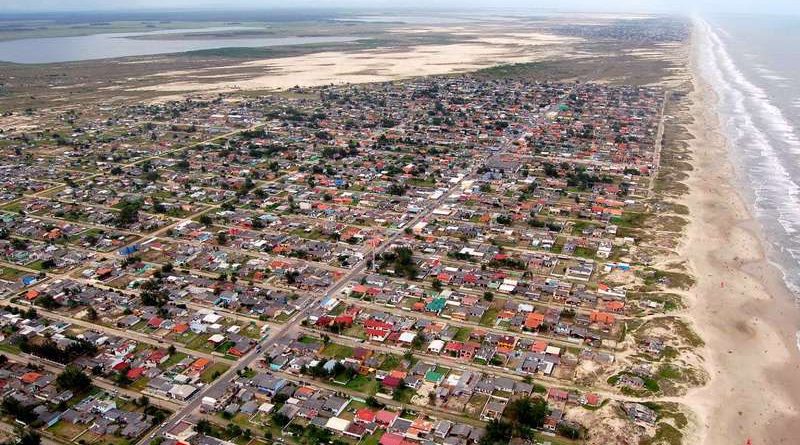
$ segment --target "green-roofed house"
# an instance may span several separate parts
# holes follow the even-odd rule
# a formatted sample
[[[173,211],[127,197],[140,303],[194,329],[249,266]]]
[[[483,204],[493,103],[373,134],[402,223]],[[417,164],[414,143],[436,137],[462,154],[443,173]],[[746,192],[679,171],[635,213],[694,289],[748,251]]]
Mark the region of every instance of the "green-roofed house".
[[[438,372],[431,370],[432,371],[428,371],[425,375],[425,380],[429,382],[437,384],[441,382],[443,380],[444,376],[444,375]]]
[[[445,308],[446,304],[446,299],[442,297],[432,299],[426,306],[426,311],[431,312],[439,313]]]

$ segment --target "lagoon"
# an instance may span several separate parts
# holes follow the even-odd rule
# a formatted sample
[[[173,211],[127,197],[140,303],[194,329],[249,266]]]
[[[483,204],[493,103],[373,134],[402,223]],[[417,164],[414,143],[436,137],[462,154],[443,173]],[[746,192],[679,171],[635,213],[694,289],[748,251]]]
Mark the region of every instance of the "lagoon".
[[[358,40],[358,37],[332,36],[243,37],[227,36],[210,36],[205,33],[218,32],[260,30],[264,28],[234,27],[211,27],[195,29],[179,29],[129,33],[105,33],[82,36],[20,39],[0,42],[0,61],[24,64],[39,64],[93,60],[137,56],[177,53],[210,49],[244,47],[251,48],[300,45],[309,44],[348,42]],[[182,34],[179,39],[169,34]],[[164,39],[159,39],[158,35],[165,35]],[[199,35],[191,36],[192,32]]]

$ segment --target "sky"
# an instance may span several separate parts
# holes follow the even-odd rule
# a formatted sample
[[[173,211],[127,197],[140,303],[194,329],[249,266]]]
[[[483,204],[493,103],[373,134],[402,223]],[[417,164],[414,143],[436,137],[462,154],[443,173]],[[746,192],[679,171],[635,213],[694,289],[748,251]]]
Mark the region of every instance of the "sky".
[[[715,12],[746,13],[750,12],[800,15],[800,0],[293,0],[289,2],[285,0],[0,0],[0,10],[10,12],[79,11],[99,11],[122,10],[204,8],[222,7],[226,9],[281,8],[292,7],[343,8],[395,8],[399,7],[428,8],[432,6],[443,8],[483,8],[487,7],[522,8],[555,8],[567,10],[638,12],[650,11],[657,12]]]

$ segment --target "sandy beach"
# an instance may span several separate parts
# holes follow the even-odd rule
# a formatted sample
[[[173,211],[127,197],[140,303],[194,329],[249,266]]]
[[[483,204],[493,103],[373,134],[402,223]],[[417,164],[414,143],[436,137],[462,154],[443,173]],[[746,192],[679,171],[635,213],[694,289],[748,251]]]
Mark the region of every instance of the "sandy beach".
[[[716,100],[713,90],[695,73],[691,112],[695,121],[687,127],[693,137],[689,142],[694,168],[687,182],[690,192],[682,200],[690,209],[691,219],[680,252],[698,281],[689,294],[688,316],[706,343],[704,354],[710,378],[708,385],[689,392],[684,401],[698,414],[697,440],[688,442],[715,445],[744,444],[748,438],[756,445],[800,443],[800,362],[795,333],[800,326],[800,313],[778,270],[765,259],[764,243],[744,201],[739,196],[726,140],[719,130],[718,118],[714,111]]]

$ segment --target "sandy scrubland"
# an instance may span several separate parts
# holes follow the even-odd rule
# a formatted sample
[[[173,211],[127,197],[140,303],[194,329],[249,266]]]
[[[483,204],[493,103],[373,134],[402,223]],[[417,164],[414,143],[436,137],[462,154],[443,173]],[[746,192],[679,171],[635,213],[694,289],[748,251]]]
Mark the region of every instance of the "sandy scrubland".
[[[388,81],[421,76],[467,72],[499,64],[532,62],[554,58],[580,57],[572,46],[582,39],[559,36],[536,32],[526,33],[504,33],[498,29],[470,31],[459,25],[453,32],[469,42],[437,45],[424,45],[351,51],[328,51],[298,56],[250,61],[235,66],[217,67],[191,72],[172,72],[154,73],[154,77],[164,78],[163,82],[133,89],[139,91],[184,92],[205,91],[220,92],[242,90],[256,90],[287,89],[295,86],[306,87],[337,83],[362,83]],[[228,79],[232,74],[216,76],[215,71],[240,69],[248,73],[237,79]],[[451,32],[447,27],[431,28],[406,28],[399,32]]]

